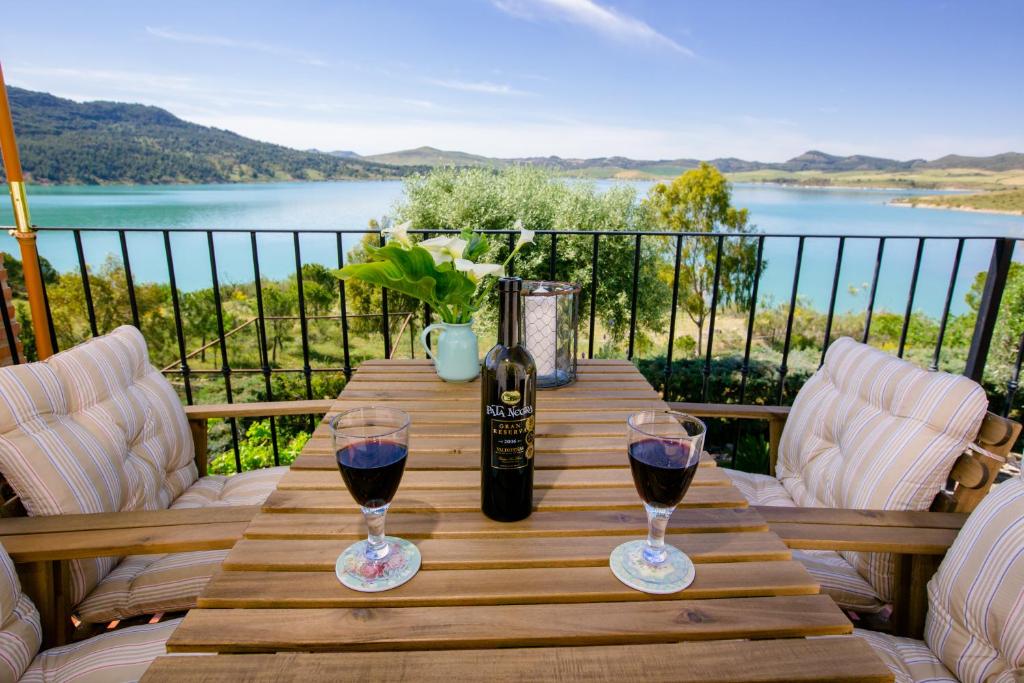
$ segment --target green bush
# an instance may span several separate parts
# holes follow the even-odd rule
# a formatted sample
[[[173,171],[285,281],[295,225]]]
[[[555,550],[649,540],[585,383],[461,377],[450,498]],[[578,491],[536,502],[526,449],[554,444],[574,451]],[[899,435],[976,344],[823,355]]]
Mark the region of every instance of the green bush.
[[[275,466],[269,418],[251,423],[245,433],[245,439],[240,441],[239,454],[243,471]],[[286,440],[282,439],[282,435],[279,430],[279,465],[289,465],[294,461],[311,436],[306,432],[299,432]],[[233,451],[227,451],[209,460],[208,474],[234,475],[236,468]]]

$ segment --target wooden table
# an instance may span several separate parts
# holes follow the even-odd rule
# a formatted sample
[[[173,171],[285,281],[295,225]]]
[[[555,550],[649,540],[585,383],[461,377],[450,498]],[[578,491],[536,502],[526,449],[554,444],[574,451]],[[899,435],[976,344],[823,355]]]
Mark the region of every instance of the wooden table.
[[[220,656],[179,656],[158,658],[144,680],[368,680],[398,678],[454,681],[492,679],[512,680],[875,681],[892,680],[885,666],[862,641],[849,635],[852,625],[820,588],[709,458],[704,463],[672,521],[668,540],[690,554],[699,567],[693,585],[677,595],[653,597],[621,585],[608,568],[608,554],[619,542],[646,534],[646,522],[626,464],[624,419],[632,412],[666,406],[632,364],[624,361],[582,361],[576,385],[538,393],[535,513],[525,521],[509,524],[490,521],[479,512],[479,384],[443,384],[424,361],[364,361],[331,412],[375,403],[403,408],[412,415],[409,464],[388,518],[387,532],[416,541],[424,558],[421,573],[401,588],[372,595],[342,588],[332,572],[339,551],[365,534],[362,520],[337,471],[325,419],[230,554],[223,567],[167,644],[172,653],[216,653]]]

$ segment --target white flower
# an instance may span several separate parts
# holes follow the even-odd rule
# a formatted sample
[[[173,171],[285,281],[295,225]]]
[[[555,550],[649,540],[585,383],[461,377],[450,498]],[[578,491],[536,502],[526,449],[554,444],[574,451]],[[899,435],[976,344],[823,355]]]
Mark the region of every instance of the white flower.
[[[395,226],[386,227],[380,232],[384,235],[390,236],[393,240],[405,247],[411,247],[412,243],[407,230],[411,227],[411,222],[406,222]]]
[[[456,259],[460,260],[467,245],[467,241],[458,237],[452,237],[440,236],[419,242],[418,245],[430,252],[436,265],[450,262]]]
[[[535,235],[535,231],[524,228],[521,220],[517,220],[514,225],[514,228],[518,229],[520,233],[519,237],[516,243],[515,250],[519,249],[526,244],[532,243]]]
[[[466,272],[474,283],[478,282],[484,278],[489,276],[502,277],[504,274],[504,268],[501,264],[481,263],[475,263],[466,259],[459,258],[454,261],[455,269],[461,272]]]

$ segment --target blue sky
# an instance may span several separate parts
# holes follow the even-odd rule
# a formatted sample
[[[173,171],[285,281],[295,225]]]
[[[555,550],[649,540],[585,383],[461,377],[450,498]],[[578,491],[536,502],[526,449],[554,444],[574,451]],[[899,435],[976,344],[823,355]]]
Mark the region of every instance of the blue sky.
[[[693,2],[677,0],[449,0],[289,2],[52,2],[7,2],[0,30],[0,57],[9,83],[80,100],[109,99],[155,104],[187,119],[298,148],[349,149],[366,154],[426,145],[492,155],[624,156],[654,158],[736,156],[777,162],[813,148],[839,154],[862,153],[903,158],[1024,151],[1024,2],[822,1]]]

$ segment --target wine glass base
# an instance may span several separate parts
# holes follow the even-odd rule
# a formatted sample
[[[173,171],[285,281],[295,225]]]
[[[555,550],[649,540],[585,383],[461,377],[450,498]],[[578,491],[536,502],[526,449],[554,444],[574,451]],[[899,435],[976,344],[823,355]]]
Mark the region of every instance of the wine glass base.
[[[365,555],[367,541],[363,540],[346,548],[337,559],[335,570],[337,579],[346,587],[361,592],[380,592],[395,588],[407,582],[417,574],[421,564],[421,556],[418,547],[406,540],[389,536],[384,536],[390,547],[390,553],[381,561],[369,561]]]
[[[691,584],[695,575],[695,568],[692,561],[685,553],[670,545],[664,546],[667,553],[665,561],[659,565],[649,565],[642,555],[647,543],[643,540],[634,540],[620,545],[613,550],[610,557],[610,567],[616,578],[629,587],[642,592],[656,594],[670,594],[683,590]]]

